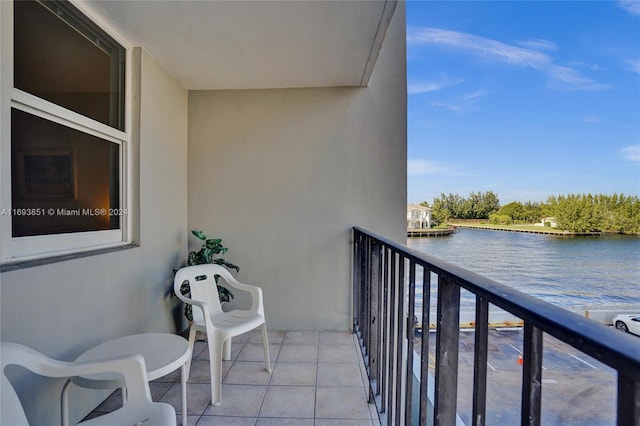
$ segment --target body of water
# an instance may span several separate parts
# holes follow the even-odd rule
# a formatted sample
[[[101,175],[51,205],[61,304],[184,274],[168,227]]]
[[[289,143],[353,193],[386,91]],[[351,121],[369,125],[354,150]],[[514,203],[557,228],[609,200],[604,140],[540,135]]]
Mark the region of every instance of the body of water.
[[[465,228],[450,237],[409,238],[407,245],[411,248],[454,264],[556,305],[564,307],[571,307],[589,305],[640,304],[640,238],[627,236],[565,237],[525,233],[469,229]],[[475,301],[473,297],[463,295],[463,305],[470,305]]]

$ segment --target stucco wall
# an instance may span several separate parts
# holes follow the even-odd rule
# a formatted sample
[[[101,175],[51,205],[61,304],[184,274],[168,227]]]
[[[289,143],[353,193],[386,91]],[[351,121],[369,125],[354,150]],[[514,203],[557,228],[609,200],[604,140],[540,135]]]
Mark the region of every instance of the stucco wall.
[[[0,275],[1,295],[1,340],[23,343],[55,358],[71,360],[89,347],[115,337],[149,331],[175,331],[175,322],[171,315],[175,302],[169,298],[173,275],[171,270],[184,256],[186,248],[187,210],[186,170],[187,160],[187,92],[148,55],[142,52],[141,71],[140,162],[139,167],[140,209],[140,246],[132,249],[4,273]],[[59,425],[59,398],[62,382],[58,380],[29,382],[29,386],[38,388],[37,395],[24,388],[26,381],[18,377],[18,387],[32,424],[45,425]],[[72,389],[71,421],[78,421],[104,397],[103,392]]]
[[[393,18],[368,86],[364,88],[215,91],[189,92],[188,197],[188,226],[203,230],[210,236],[221,237],[230,250],[225,257],[240,266],[239,280],[263,286],[268,326],[277,329],[321,329],[348,330],[351,326],[351,226],[358,225],[401,242],[406,240],[406,76],[404,4],[400,4]],[[243,305],[240,297],[232,303]]]

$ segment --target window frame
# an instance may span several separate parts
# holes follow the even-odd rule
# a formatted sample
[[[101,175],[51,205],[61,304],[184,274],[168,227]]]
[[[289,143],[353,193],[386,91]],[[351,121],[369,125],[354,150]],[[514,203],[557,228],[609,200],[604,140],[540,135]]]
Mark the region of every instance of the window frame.
[[[134,121],[140,114],[133,114],[134,87],[133,47],[121,37],[107,24],[85,7],[75,1],[68,2],[80,12],[75,18],[82,15],[125,49],[124,94],[124,130],[120,130],[28,93],[14,87],[13,68],[14,40],[13,1],[1,1],[0,6],[0,214],[0,266],[78,253],[84,253],[131,245],[134,237],[134,216],[138,213],[131,210],[137,204],[133,202],[132,194],[137,193],[132,187],[135,170],[132,155],[136,156],[136,151],[132,145],[137,143],[133,130],[139,128],[139,123]],[[11,108],[17,109],[119,145],[120,156],[119,181],[120,204],[119,209],[128,213],[120,217],[120,229],[22,237],[12,237],[11,162]]]

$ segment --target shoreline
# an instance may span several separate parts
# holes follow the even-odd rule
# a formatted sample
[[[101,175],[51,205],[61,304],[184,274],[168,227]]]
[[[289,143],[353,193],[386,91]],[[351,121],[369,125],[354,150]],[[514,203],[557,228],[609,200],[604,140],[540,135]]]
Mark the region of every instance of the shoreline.
[[[547,230],[543,229],[539,230],[534,229],[514,228],[485,225],[459,224],[450,224],[455,228],[465,228],[489,230],[500,231],[529,233],[546,235],[576,237],[577,236],[599,236],[603,235],[603,232],[590,232],[580,233],[563,230]]]
[[[449,236],[458,231],[454,226],[450,226],[447,228],[411,228],[407,229],[407,237],[438,237]]]

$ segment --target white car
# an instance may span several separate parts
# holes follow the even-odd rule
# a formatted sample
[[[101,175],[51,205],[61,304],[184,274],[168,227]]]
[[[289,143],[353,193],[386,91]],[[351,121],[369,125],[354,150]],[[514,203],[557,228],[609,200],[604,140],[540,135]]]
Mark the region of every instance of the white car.
[[[615,328],[621,331],[635,334],[640,336],[640,314],[621,314],[615,316],[612,321]]]

